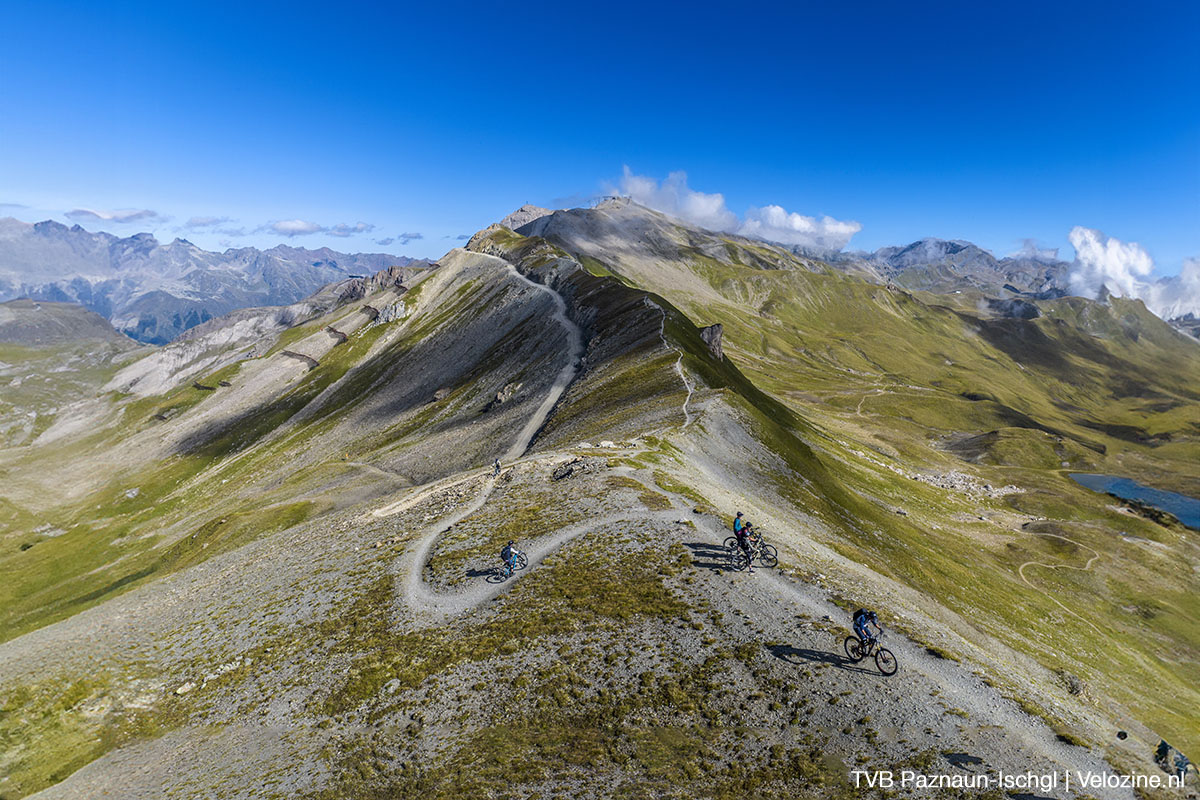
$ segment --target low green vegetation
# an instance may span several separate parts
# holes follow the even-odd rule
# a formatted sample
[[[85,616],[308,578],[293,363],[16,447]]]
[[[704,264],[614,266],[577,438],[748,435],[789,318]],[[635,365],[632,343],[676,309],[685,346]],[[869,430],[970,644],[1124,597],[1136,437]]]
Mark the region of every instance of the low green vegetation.
[[[0,773],[5,777],[0,789],[0,800],[16,800],[59,782],[104,753],[134,741],[155,737],[175,727],[185,719],[187,705],[180,697],[147,705],[127,688],[120,692],[111,674],[93,669],[87,676],[73,679],[63,676],[46,678],[35,683],[0,688]]]
[[[185,440],[177,453],[160,462],[137,465],[115,474],[103,487],[78,500],[33,510],[10,502],[8,518],[0,518],[0,576],[12,576],[0,583],[0,641],[74,614],[125,591],[253,540],[300,524],[328,509],[329,502],[291,500],[287,492],[253,491],[227,491],[229,481],[273,467],[284,451],[254,447],[275,434],[316,397],[349,373],[375,346],[387,327],[374,326],[332,350],[317,369],[309,371],[283,394],[245,415]],[[114,399],[119,405],[119,421],[113,428],[100,427],[76,441],[64,441],[34,455],[39,458],[68,458],[73,453],[106,448],[115,440],[143,431],[148,433],[210,400],[216,401],[237,382],[244,363],[234,363],[194,381],[212,389],[199,389],[190,380],[158,397]],[[347,406],[361,395],[350,394],[334,397]],[[328,414],[307,424],[314,429],[331,421]],[[305,334],[320,333],[326,320],[319,320]],[[367,364],[389,360],[387,353]],[[251,450],[250,458],[230,458]]]
[[[736,662],[772,693],[784,692],[787,685],[772,674],[759,646],[716,652],[689,663],[672,662],[669,669],[645,669],[633,682],[619,679],[611,666],[653,648],[640,633],[657,625],[687,623],[695,615],[674,584],[689,556],[681,545],[664,552],[625,538],[615,550],[604,532],[570,546],[510,590],[494,613],[470,619],[455,627],[396,632],[390,623],[391,580],[380,580],[351,607],[329,619],[318,635],[352,658],[345,682],[323,701],[319,712],[340,719],[370,718],[403,708],[411,723],[329,754],[333,782],[315,798],[464,797],[527,797],[544,790],[611,775],[613,797],[849,797],[845,770],[828,758],[815,739],[793,746],[772,745],[767,727],[749,727],[744,701],[729,697],[722,675]],[[424,704],[431,691],[447,692],[453,674],[498,674],[516,676],[472,687],[492,699],[435,758],[397,759],[394,753],[423,737]],[[534,661],[510,673],[508,665],[532,657]],[[546,662],[535,657],[541,650],[555,654]],[[466,662],[474,665],[465,673],[457,668]],[[653,721],[668,714],[675,723]]]
[[[324,700],[324,712],[337,715],[376,695],[387,681],[397,679],[401,688],[414,689],[427,679],[462,661],[482,662],[496,655],[510,655],[539,639],[579,629],[612,629],[618,624],[644,617],[657,618],[686,617],[686,606],[663,584],[657,572],[650,568],[656,559],[636,552],[614,557],[601,548],[575,547],[546,559],[537,581],[523,581],[509,593],[505,612],[459,630],[437,628],[401,633],[393,630],[389,613],[392,584],[390,578],[381,579],[350,610],[326,623],[322,633],[338,642],[334,650],[354,656],[345,684]]]

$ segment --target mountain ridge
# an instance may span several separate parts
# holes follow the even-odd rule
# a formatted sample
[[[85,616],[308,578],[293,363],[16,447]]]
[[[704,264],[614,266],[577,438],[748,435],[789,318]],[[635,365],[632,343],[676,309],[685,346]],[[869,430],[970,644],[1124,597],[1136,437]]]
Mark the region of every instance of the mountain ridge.
[[[393,270],[330,284],[298,306],[234,312],[160,348],[144,348],[105,370],[106,381],[29,443],[0,450],[0,679],[14,689],[0,718],[0,739],[24,745],[0,755],[9,794],[65,797],[91,794],[333,798],[531,796],[677,796],[839,799],[856,795],[849,769],[953,770],[961,752],[992,770],[1148,770],[1159,735],[1186,749],[1195,747],[1197,551],[1192,534],[1167,518],[1151,519],[1072,483],[1067,471],[1120,472],[1153,483],[1173,472],[1181,491],[1197,488],[1200,350],[1132,300],[1021,299],[1039,312],[1030,318],[979,304],[979,292],[940,296],[881,284],[782,247],[701,230],[639,208],[601,207],[532,218],[539,236],[490,225],[428,269]],[[843,653],[850,610],[878,608],[903,670],[893,679]],[[723,542],[733,510],[743,510],[779,552],[779,565],[739,572]],[[505,580],[495,554],[511,538],[528,554],[528,567]],[[721,324],[720,350],[702,332]]]

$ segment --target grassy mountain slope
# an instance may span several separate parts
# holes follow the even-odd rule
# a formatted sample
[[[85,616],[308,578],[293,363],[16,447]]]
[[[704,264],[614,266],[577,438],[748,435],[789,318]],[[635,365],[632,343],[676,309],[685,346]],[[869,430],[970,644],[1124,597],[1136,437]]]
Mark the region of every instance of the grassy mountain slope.
[[[74,402],[90,399],[132,355],[138,345],[118,332],[103,318],[78,306],[65,303],[36,302],[22,299],[0,304],[0,384],[4,389],[0,402],[0,446],[14,446],[29,443],[48,429],[58,416],[69,416]]]
[[[956,613],[968,636],[992,635],[1055,670],[1082,675],[1095,698],[1116,699],[1134,716],[1174,741],[1200,747],[1200,733],[1187,710],[1198,700],[1197,535],[1175,524],[1156,525],[1069,481],[1067,471],[1111,472],[1197,495],[1200,491],[1200,349],[1145,310],[1139,302],[1114,299],[1107,306],[1073,297],[1040,303],[1041,316],[1034,320],[1006,319],[979,309],[978,297],[915,295],[858,280],[764,244],[691,230],[646,209],[615,205],[592,210],[559,212],[530,226],[592,267],[664,296],[697,321],[723,323],[725,351],[749,378],[812,424],[806,439],[842,484],[876,507],[903,512],[881,526],[849,525],[819,538],[842,555],[918,592],[926,605],[942,604]],[[974,475],[978,485],[1019,487],[1008,495],[940,488],[934,475],[955,471]]]
[[[96,400],[102,422],[39,446],[5,451],[3,465],[7,475],[3,543],[3,639],[20,636],[3,659],[21,678],[4,698],[8,724],[0,735],[12,748],[1,765],[12,780],[2,796],[57,782],[99,754],[180,723],[170,692],[150,709],[135,707],[147,664],[161,658],[164,640],[174,640],[191,665],[208,661],[225,646],[193,639],[178,628],[135,636],[113,651],[114,637],[98,635],[83,664],[65,665],[61,647],[41,648],[64,628],[55,621],[89,625],[91,607],[103,618],[124,593],[153,597],[165,576],[243,557],[256,541],[298,532],[332,543],[343,535],[345,520],[376,498],[479,468],[507,449],[512,433],[537,406],[561,358],[563,334],[548,317],[546,295],[531,291],[501,260],[458,251],[412,288],[386,286],[282,333],[260,356],[240,360],[154,396],[112,394]],[[600,329],[625,328],[588,352],[589,368],[618,380],[637,363],[628,353],[648,354],[663,346],[651,308],[626,296],[624,308],[607,308]],[[307,620],[310,600],[287,593],[315,578],[311,574],[284,588],[270,582],[250,587],[242,610],[256,618],[260,604],[299,603]],[[651,395],[624,397],[620,422],[630,431],[653,427],[665,410]],[[329,588],[336,608],[318,603],[315,611],[334,614],[323,624],[341,627],[342,597],[353,604],[356,591],[375,591],[360,570]],[[109,705],[95,714],[66,699],[77,693]],[[224,616],[207,606],[206,627]],[[32,713],[43,722],[31,729],[23,723]],[[71,492],[55,493],[49,487],[70,482]],[[384,311],[377,321],[364,308]],[[248,634],[259,641],[266,629]]]
[[[379,276],[289,327],[206,341],[188,351],[164,349],[129,367],[115,389],[92,400],[90,424],[0,455],[5,481],[0,547],[0,796],[249,797],[852,797],[851,767],[946,769],[959,751],[1006,770],[1145,765],[1144,748],[1157,729],[1189,742],[1191,721],[1166,714],[1168,692],[1187,698],[1195,633],[1180,615],[1194,594],[1192,534],[1121,512],[1066,482],[1049,459],[1136,464],[1147,473],[1191,453],[1189,384],[1158,382],[1152,359],[1187,356],[1150,324],[1113,355],[1146,367],[1140,379],[1166,397],[1152,425],[1134,405],[1120,424],[1170,436],[1147,443],[1084,424],[1108,419],[1086,391],[1060,409],[1053,391],[1032,396],[1060,416],[1044,418],[1017,393],[980,400],[971,368],[1009,381],[1027,370],[971,326],[993,321],[951,301],[892,294],[767,245],[678,228],[645,214],[636,229],[593,227],[574,239],[545,229],[546,239],[491,227],[422,276]],[[893,681],[840,655],[847,608],[879,603],[904,671]],[[744,508],[780,549],[780,570],[731,574],[721,547],[729,512]],[[512,537],[528,552],[531,567],[503,583],[489,580],[499,546]],[[1083,307],[1056,341],[1110,321]],[[1089,603],[1077,621],[1054,602],[1068,585]],[[725,357],[711,351],[696,324],[724,324]],[[891,308],[881,344],[862,317]],[[1116,723],[1133,733],[1126,747],[1109,746]],[[979,478],[945,489],[951,467]],[[1099,383],[1087,356],[1078,379]]]

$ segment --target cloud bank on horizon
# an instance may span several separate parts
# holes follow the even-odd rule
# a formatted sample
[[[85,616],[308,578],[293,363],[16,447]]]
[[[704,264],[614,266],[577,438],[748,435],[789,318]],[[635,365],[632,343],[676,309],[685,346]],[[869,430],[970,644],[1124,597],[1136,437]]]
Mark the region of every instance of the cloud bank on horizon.
[[[829,216],[811,217],[788,211],[775,204],[749,208],[742,219],[727,207],[723,194],[702,192],[689,188],[685,171],[672,172],[661,182],[654,178],[635,174],[625,165],[619,186],[620,192],[640,204],[714,231],[729,232],[776,242],[825,250],[842,250],[862,227],[859,222],[838,220]]]
[[[1023,240],[1022,247],[1018,250],[1009,254],[1009,258],[1024,258],[1047,262],[1053,262],[1058,260],[1059,248],[1047,247],[1042,247],[1036,240],[1027,238]]]
[[[127,223],[159,219],[160,215],[155,211],[147,209],[128,209],[106,210],[83,208],[76,208],[65,213],[65,216],[71,219],[93,221],[99,221],[119,223]]]
[[[1168,278],[1151,279],[1154,263],[1149,253],[1136,242],[1124,242],[1094,229],[1076,225],[1070,232],[1068,238],[1076,253],[1076,259],[1069,276],[1070,291],[1081,296],[1097,299],[1103,289],[1116,296],[1141,299],[1149,310],[1165,320],[1192,314],[1200,316],[1200,257],[1185,259],[1179,274]]]

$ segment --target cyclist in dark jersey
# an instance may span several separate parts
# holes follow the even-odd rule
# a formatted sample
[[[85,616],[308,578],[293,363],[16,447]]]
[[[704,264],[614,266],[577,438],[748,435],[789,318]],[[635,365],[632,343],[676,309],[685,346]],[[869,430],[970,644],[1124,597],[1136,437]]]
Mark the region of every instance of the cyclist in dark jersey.
[[[735,537],[740,548],[746,556],[748,564],[748,572],[754,573],[750,544],[751,540],[756,538],[752,524],[748,522],[743,525],[739,529],[735,527]],[[740,521],[740,515],[738,519],[735,523]]]
[[[875,639],[882,633],[882,628],[875,612],[870,610],[859,608],[852,616],[854,633],[862,641],[866,643]],[[876,633],[872,634],[869,626],[873,626]]]
[[[502,560],[508,567],[511,572],[515,567],[515,553],[514,540],[509,540],[502,550],[500,556]]]

